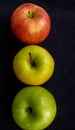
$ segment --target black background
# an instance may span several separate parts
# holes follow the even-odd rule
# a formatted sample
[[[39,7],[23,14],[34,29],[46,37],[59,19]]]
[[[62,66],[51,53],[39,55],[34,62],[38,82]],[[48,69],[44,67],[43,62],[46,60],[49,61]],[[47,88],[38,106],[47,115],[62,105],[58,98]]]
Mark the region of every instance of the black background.
[[[75,119],[74,111],[74,107],[75,103],[74,96],[75,82],[74,78],[75,68],[75,39],[74,34],[75,28],[74,23],[75,25],[75,17],[74,2],[70,1],[62,0],[58,1],[58,0],[55,1],[51,0],[52,1],[46,0],[18,0],[0,0],[0,130],[21,130],[15,123],[13,120],[11,112],[11,108],[13,99],[17,92],[21,89],[26,86],[19,81],[14,74],[12,67],[12,62],[15,55],[23,46],[24,48],[24,44],[23,44],[15,38],[11,31],[10,24],[10,17],[15,8],[19,6],[21,4],[28,2],[32,2],[41,6],[45,9],[46,9],[49,14],[51,18],[52,25],[51,28],[51,32],[45,41],[40,44],[39,45],[45,48],[51,53],[54,58],[55,62],[55,69],[54,73],[52,77],[49,81],[42,85],[42,87],[44,87],[50,91],[52,92],[55,97],[57,104],[57,113],[56,117],[54,121],[46,130],[75,130],[74,117]]]

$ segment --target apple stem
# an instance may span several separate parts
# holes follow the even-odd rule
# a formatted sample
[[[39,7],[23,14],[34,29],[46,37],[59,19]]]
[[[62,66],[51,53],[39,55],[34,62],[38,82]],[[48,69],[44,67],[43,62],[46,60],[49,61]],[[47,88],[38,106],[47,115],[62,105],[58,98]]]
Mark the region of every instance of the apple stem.
[[[27,17],[32,18],[34,18],[34,13],[29,11],[28,12]]]
[[[29,52],[30,62],[32,66],[35,66],[35,63],[32,58],[31,52]]]
[[[27,108],[26,110],[28,113],[32,113],[32,108],[28,107],[30,108]]]

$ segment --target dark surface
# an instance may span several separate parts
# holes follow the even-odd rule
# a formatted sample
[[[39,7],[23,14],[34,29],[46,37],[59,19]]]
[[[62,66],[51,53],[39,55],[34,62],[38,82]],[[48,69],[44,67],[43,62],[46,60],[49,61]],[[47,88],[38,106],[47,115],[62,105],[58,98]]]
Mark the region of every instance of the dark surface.
[[[72,0],[67,2],[66,0],[60,0],[59,2],[51,0],[52,1],[46,0],[40,0],[40,2],[37,0],[31,0],[33,1],[25,0],[0,0],[0,130],[21,130],[15,123],[12,118],[11,109],[12,102],[14,97],[18,91],[22,88],[26,86],[19,81],[14,74],[12,67],[12,62],[15,55],[24,45],[14,37],[11,31],[10,24],[10,17],[15,8],[22,4],[26,2],[32,2],[37,4],[45,8],[51,17],[52,25],[50,34],[44,42],[39,45],[45,48],[51,53],[54,58],[55,62],[55,69],[54,73],[52,77],[49,81],[42,85],[42,87],[44,87],[53,93],[55,97],[57,104],[58,112],[57,110],[57,115],[54,121],[46,130],[75,130],[75,125],[74,120],[75,122],[74,108],[75,102],[74,98],[75,82],[75,75],[74,77],[75,69],[75,38],[74,34],[75,28],[75,19],[74,0],[72,3]]]

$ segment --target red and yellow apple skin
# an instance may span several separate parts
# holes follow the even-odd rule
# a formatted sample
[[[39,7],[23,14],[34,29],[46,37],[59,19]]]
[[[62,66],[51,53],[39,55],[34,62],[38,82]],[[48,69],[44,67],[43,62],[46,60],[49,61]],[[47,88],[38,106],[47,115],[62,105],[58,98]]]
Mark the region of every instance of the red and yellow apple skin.
[[[54,71],[54,69],[55,65],[54,60],[50,53],[44,48],[40,46],[36,45],[31,45],[27,46],[21,49],[15,56],[13,60],[13,69],[15,73],[15,74],[20,81],[26,84],[33,85],[40,85],[48,81],[51,77]]]
[[[45,40],[47,36],[48,36],[51,29],[51,19],[46,10],[39,6],[35,4],[31,3],[25,3],[27,4],[23,4],[16,8],[11,16],[11,27],[14,34],[19,40],[25,44],[38,44]]]

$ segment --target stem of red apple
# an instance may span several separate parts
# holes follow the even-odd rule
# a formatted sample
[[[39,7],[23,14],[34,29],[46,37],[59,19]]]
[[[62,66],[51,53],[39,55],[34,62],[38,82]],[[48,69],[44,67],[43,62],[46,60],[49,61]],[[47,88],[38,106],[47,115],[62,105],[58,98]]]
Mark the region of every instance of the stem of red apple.
[[[34,18],[34,13],[30,11],[28,11],[27,17],[32,18]]]

